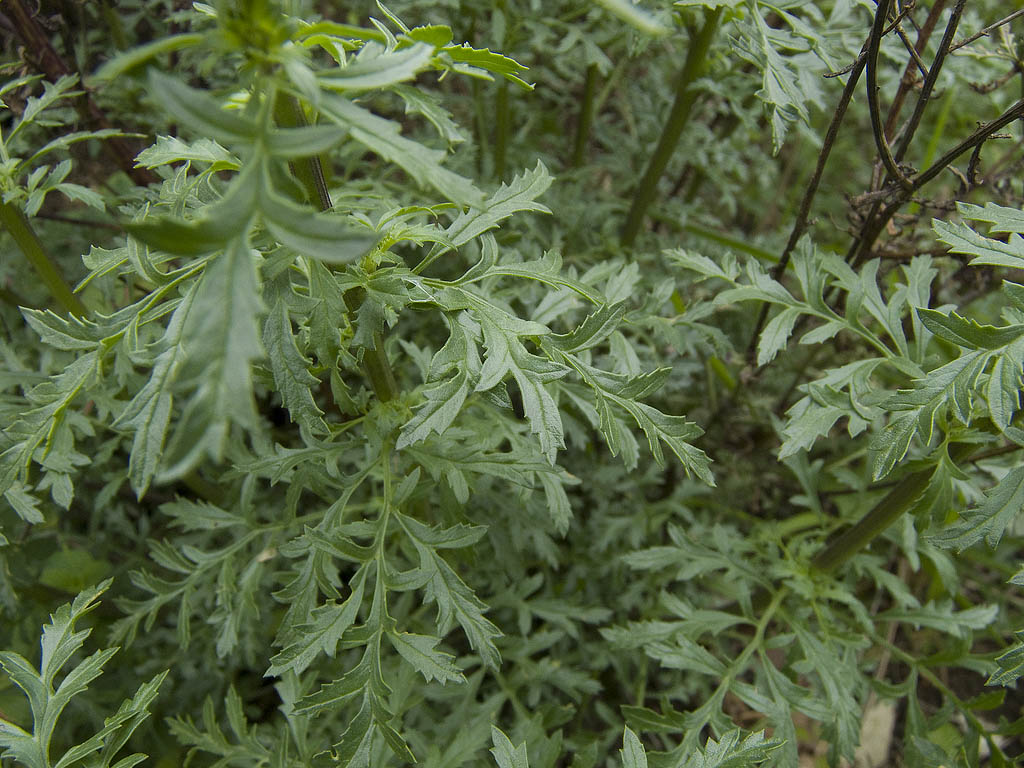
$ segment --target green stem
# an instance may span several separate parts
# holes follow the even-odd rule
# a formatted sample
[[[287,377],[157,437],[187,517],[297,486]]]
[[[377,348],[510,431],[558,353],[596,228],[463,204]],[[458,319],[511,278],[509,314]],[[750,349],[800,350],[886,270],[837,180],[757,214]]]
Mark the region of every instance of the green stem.
[[[932,468],[916,472],[905,477],[880,501],[854,525],[837,538],[813,559],[812,568],[824,573],[831,573],[860,551],[886,530],[921,497],[939,467]],[[965,458],[971,452],[971,445],[957,444],[950,449],[950,459],[955,463]]]
[[[685,63],[677,83],[675,99],[659,141],[642,177],[634,192],[632,205],[623,228],[620,241],[623,246],[631,245],[640,231],[647,210],[655,198],[658,184],[673,154],[692,113],[697,94],[693,87],[696,81],[706,73],[708,65],[708,52],[721,18],[722,8],[705,11],[704,24],[691,40]]]
[[[46,286],[52,297],[70,314],[82,317],[88,314],[84,304],[72,290],[48,255],[26,216],[19,208],[10,203],[0,203],[0,223],[7,229],[26,258]]]
[[[363,355],[364,370],[378,399],[384,403],[396,398],[398,390],[392,368],[384,350],[382,334],[375,333],[373,349],[364,348]],[[303,186],[311,203],[322,212],[329,210],[333,205],[324,178],[323,167],[319,155],[295,159],[289,165],[294,175]],[[274,106],[275,119],[278,124],[288,127],[294,127],[306,123],[298,102],[294,97],[279,93]],[[361,288],[344,293],[344,300],[349,313],[354,315],[363,303],[366,294]]]
[[[591,64],[587,67],[582,100],[578,121],[573,153],[572,166],[579,169],[583,164],[594,118],[594,104],[596,93],[598,69],[596,64]]]
[[[510,117],[509,100],[509,83],[503,80],[498,86],[496,97],[496,116],[494,158],[494,175],[497,180],[502,181],[505,175]]]

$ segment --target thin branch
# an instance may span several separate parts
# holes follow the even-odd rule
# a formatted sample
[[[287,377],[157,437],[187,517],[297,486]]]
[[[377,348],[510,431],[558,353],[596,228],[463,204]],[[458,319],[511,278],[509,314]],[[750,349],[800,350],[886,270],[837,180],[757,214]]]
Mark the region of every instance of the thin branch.
[[[984,36],[986,36],[992,31],[1011,22],[1017,18],[1024,16],[1024,8],[1021,8],[996,22],[984,28],[975,34],[958,43],[950,48],[948,52],[953,52],[975,41]]]
[[[880,108],[878,102],[877,65],[882,37],[891,0],[879,0],[869,43],[866,70],[867,101],[872,130],[877,150],[889,177],[896,180],[904,187],[909,187],[909,182],[898,167],[887,140],[883,129]]]
[[[907,95],[911,90],[916,80],[914,73],[914,62],[908,62],[891,105],[885,128],[885,134],[891,140],[894,135],[895,126]],[[933,5],[928,15],[919,30],[915,48],[916,53],[920,55],[925,51],[929,40],[945,7],[947,0],[937,0]],[[927,67],[925,67],[925,76],[927,76]]]
[[[958,0],[952,11],[941,42],[923,85],[908,126],[904,132],[894,158],[898,162],[903,160],[923,116],[935,84],[940,73],[959,23],[966,0]]]
[[[927,77],[928,73],[928,68],[914,44],[910,42],[909,38],[901,25],[897,25],[895,30],[906,48],[911,57],[912,61],[908,66],[909,71],[913,71],[911,65],[915,65],[922,75]]]

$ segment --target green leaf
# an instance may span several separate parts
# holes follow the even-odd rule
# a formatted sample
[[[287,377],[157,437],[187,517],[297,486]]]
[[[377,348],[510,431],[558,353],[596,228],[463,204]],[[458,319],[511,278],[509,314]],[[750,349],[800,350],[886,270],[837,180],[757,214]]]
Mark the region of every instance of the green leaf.
[[[918,308],[917,312],[926,328],[938,337],[957,345],[972,349],[996,349],[1007,345],[1024,336],[1024,323],[1001,327],[982,325],[971,319],[963,317],[953,312],[946,315],[935,310]]]
[[[463,674],[454,663],[454,657],[449,654],[438,651],[436,647],[440,638],[394,631],[388,633],[388,639],[399,654],[429,681],[436,680],[443,684],[447,682],[466,682]]]
[[[151,42],[120,54],[109,60],[92,76],[91,80],[100,82],[112,80],[129,72],[158,55],[197,46],[205,39],[205,35],[193,33],[187,33],[161,37]]]
[[[491,732],[493,747],[489,750],[500,768],[529,768],[527,753],[525,742],[515,747],[507,736],[499,729],[492,725]]]
[[[762,366],[772,361],[779,352],[784,349],[796,323],[801,314],[800,309],[790,306],[774,316],[765,326],[759,340],[757,362],[758,366]]]
[[[966,225],[933,220],[933,229],[938,239],[950,246],[951,252],[972,256],[971,266],[987,265],[1018,269],[1024,268],[1024,239],[1019,234],[1011,233],[1007,241],[1003,242],[982,236]]]
[[[275,158],[290,159],[317,155],[329,151],[343,140],[347,132],[343,127],[327,125],[316,125],[274,130],[261,137],[261,142],[268,155]]]
[[[400,449],[424,441],[433,431],[441,435],[456,419],[472,387],[470,380],[471,372],[479,373],[480,362],[476,346],[467,339],[465,331],[457,319],[450,321],[451,330],[448,341],[432,358],[430,369],[431,380],[421,393],[427,398],[412,419],[404,425],[396,443],[396,448]],[[440,377],[453,370],[454,374],[446,380]]]
[[[419,184],[432,187],[460,206],[480,206],[483,202],[483,194],[469,180],[446,169],[439,165],[445,153],[427,148],[421,144],[401,136],[399,124],[380,117],[339,96],[324,94],[320,105],[325,115],[351,131],[352,138],[364,145],[383,159],[399,165]]]
[[[1014,684],[1020,677],[1024,676],[1024,630],[1017,630],[1015,634],[1016,642],[995,659],[997,669],[993,671],[986,683],[988,685],[999,685],[1008,686]]]
[[[534,86],[518,76],[528,68],[511,58],[487,49],[475,49],[468,42],[458,46],[446,46],[443,51],[455,64],[455,70],[471,75],[480,76],[490,79],[490,73],[497,74],[527,90],[533,90]]]
[[[643,746],[636,734],[627,726],[624,729],[623,740],[623,746],[620,752],[622,759],[622,764],[623,768],[647,768],[648,763],[645,751]]]
[[[387,51],[383,46],[368,44],[362,48],[360,54],[340,68],[318,72],[318,80],[322,87],[341,92],[366,90],[384,87],[413,79],[417,73],[428,67],[434,54],[434,46],[419,42],[396,51]]]
[[[177,137],[158,135],[155,143],[138,154],[135,160],[136,167],[153,168],[178,162],[194,162],[207,163],[217,169],[228,169],[237,170],[241,165],[240,161],[230,152],[215,141],[203,138],[190,142],[186,142]]]
[[[311,622],[296,627],[288,633],[288,644],[272,658],[266,676],[281,676],[290,670],[301,675],[321,652],[333,658],[338,643],[345,632],[355,621],[362,602],[365,583],[365,570],[360,570],[350,585],[352,590],[348,598],[340,604],[329,602],[314,609]]]
[[[236,112],[223,109],[220,102],[206,92],[191,88],[177,79],[162,74],[154,69],[149,72],[150,92],[177,121],[181,121],[191,128],[201,137],[228,144],[251,143],[259,133],[255,123]]]
[[[300,352],[293,334],[288,310],[284,301],[279,299],[268,315],[263,332],[263,343],[266,350],[277,389],[294,422],[300,424],[315,434],[321,434],[328,431],[322,412],[315,402],[311,389],[321,382],[309,372],[309,362]]]
[[[502,183],[498,190],[472,209],[459,215],[446,230],[447,237],[457,248],[487,231],[498,226],[503,220],[516,213],[526,211],[550,213],[550,209],[536,201],[551,185],[553,178],[544,166],[538,161],[537,166],[532,170],[516,176],[510,184]]]
[[[1024,506],[1024,467],[1015,467],[1008,472],[987,495],[985,501],[979,506],[962,514],[960,519],[942,531],[929,537],[930,541],[942,547],[961,551],[983,539],[992,547],[997,546],[1007,528],[1014,522]]]
[[[201,255],[226,247],[230,240],[247,235],[252,218],[256,210],[259,187],[257,170],[255,164],[249,164],[232,181],[222,198],[217,202],[202,209],[200,216],[190,220],[185,220],[159,216],[150,216],[142,221],[123,223],[125,230],[148,245],[168,253],[184,255]]]
[[[252,251],[243,237],[232,241],[222,255],[211,260],[199,281],[193,306],[185,319],[181,333],[185,356],[178,379],[191,383],[194,389],[167,449],[167,468],[161,476],[168,479],[179,477],[194,467],[204,454],[219,461],[232,423],[253,428],[256,421],[251,364],[264,354],[260,339],[259,317],[263,309]]]
[[[185,355],[185,349],[182,343],[182,334],[197,293],[193,284],[176,309],[161,340],[157,346],[161,351],[155,361],[148,380],[114,422],[113,426],[132,427],[134,431],[129,467],[129,476],[132,487],[139,499],[143,497],[158,469],[170,420],[174,394],[172,388]]]
[[[971,630],[979,630],[988,626],[997,618],[1000,608],[996,605],[980,605],[967,609],[958,611],[954,610],[952,601],[930,602],[923,606],[891,609],[878,616],[890,621],[900,621],[912,624],[917,628],[924,626],[961,638],[968,637]]]
[[[782,745],[781,739],[767,739],[763,731],[745,734],[742,730],[737,729],[724,734],[717,742],[714,738],[709,738],[702,751],[695,754],[682,764],[683,768],[744,768],[762,763],[772,758],[772,753]]]

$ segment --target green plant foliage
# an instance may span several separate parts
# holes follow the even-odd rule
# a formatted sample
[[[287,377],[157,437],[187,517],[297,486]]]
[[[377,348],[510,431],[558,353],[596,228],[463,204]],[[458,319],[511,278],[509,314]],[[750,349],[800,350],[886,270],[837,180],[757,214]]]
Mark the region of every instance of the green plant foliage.
[[[964,3],[553,0],[398,0],[333,7],[301,0],[34,4],[9,0],[0,36],[0,495],[0,765],[45,768],[164,766],[599,768],[694,768],[866,764],[869,741],[892,742],[886,765],[1008,766],[1021,759],[1024,620],[1020,615],[1024,351],[1024,201],[1019,188],[1021,103],[1011,93],[1023,62],[1018,19],[993,0]]]

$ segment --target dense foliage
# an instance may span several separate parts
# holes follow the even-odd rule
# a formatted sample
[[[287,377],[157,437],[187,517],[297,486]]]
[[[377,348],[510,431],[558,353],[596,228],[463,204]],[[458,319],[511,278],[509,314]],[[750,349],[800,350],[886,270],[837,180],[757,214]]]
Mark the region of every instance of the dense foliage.
[[[1024,633],[1020,610],[1024,421],[1024,192],[1020,184],[1024,14],[997,0],[424,0],[355,5],[293,0],[7,2],[1,5],[0,222],[0,648],[0,764],[42,768],[158,766],[589,766],[1012,765],[1022,753]]]

